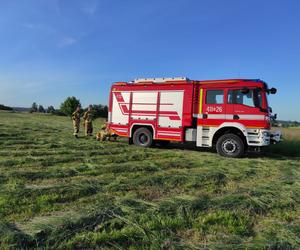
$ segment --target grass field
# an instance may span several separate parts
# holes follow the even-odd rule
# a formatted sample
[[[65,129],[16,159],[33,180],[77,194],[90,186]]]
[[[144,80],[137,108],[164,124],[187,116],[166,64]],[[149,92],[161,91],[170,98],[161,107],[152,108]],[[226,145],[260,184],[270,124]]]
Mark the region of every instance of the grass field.
[[[214,152],[184,148],[180,145],[173,145],[164,149],[158,147],[146,149],[129,146],[125,140],[114,142],[98,142],[93,138],[81,138],[77,140],[72,137],[72,123],[68,118],[43,115],[0,112],[0,249],[33,249],[204,249],[300,249],[300,129],[284,129],[285,141],[279,145],[272,146],[259,155],[251,155],[242,159],[229,159],[220,157]],[[94,125],[99,128],[102,123],[98,119]]]

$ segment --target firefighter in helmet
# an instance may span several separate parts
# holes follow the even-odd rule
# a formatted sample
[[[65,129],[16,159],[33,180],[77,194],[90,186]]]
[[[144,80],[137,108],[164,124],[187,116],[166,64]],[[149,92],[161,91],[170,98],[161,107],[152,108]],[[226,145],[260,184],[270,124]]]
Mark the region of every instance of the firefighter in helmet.
[[[82,107],[78,106],[75,111],[74,111],[72,115],[73,127],[74,133],[72,134],[76,137],[74,138],[78,138],[78,135],[80,127],[80,112],[81,108]]]
[[[89,105],[88,110],[85,112],[83,117],[85,130],[85,135],[88,136],[92,136],[93,130],[93,123],[92,125],[93,118],[92,105]]]
[[[112,137],[113,138],[114,138],[115,142],[117,138],[117,134],[115,134],[113,130],[109,129],[107,125],[107,118],[105,122],[102,126],[101,129],[98,133],[97,132],[96,139],[100,141],[105,141],[107,139],[110,141]]]
[[[107,121],[106,119],[104,124],[102,124],[100,131],[97,133],[96,138],[96,139],[100,141],[104,141],[106,140],[107,128]]]

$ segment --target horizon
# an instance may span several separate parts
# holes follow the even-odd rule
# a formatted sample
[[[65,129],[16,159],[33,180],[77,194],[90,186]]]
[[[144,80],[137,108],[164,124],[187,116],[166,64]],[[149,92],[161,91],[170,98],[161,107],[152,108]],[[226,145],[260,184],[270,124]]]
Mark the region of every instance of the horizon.
[[[43,1],[31,0],[25,2],[5,1],[0,3],[0,31],[2,35],[0,42],[0,103],[12,107],[30,107],[33,101],[46,107],[53,105],[56,109],[69,96],[74,96],[80,100],[83,106],[90,104],[98,104],[107,105],[109,90],[112,83],[118,81],[130,81],[136,78],[185,76],[194,80],[241,78],[262,79],[270,86],[278,89],[278,93],[269,97],[269,103],[280,120],[300,121],[299,98],[300,86],[297,82],[300,56],[300,17],[298,13],[300,2],[293,0],[285,1],[246,1],[232,0],[224,2],[219,0],[207,1],[188,0],[160,1],[156,0],[149,2],[135,0],[123,1],[94,0],[76,1],[47,0]]]
[[[11,106],[7,106],[10,108],[16,109],[14,110],[17,111],[19,110],[15,110],[18,109],[25,109],[27,110],[23,112],[26,112],[31,109],[31,107],[27,107]],[[291,120],[279,119],[275,119],[276,122],[295,122],[300,123],[300,121],[298,120]],[[108,106],[107,104],[94,104],[92,103],[86,106],[87,107],[82,107],[82,109],[87,109],[89,105],[100,105],[109,107]],[[37,106],[42,105],[45,110],[46,111],[49,106],[45,106],[41,104],[37,103],[35,104],[39,105]],[[58,110],[60,109],[60,107],[56,107],[54,106],[55,109]],[[0,111],[4,111],[6,110],[1,110],[0,108]],[[38,110],[36,113],[40,113]],[[4,105],[2,104],[0,103],[0,105]],[[24,111],[19,111],[21,112],[22,112]],[[6,106],[5,104],[4,106]],[[51,104],[50,106],[52,106]]]

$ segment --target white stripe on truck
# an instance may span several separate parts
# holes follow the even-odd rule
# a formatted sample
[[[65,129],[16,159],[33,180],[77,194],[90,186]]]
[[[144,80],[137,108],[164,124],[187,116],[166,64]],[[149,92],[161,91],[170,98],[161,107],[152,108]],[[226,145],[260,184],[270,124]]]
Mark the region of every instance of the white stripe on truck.
[[[265,120],[265,116],[263,115],[259,115],[241,114],[235,114],[236,115],[239,117],[239,120]],[[234,115],[234,114],[207,114],[206,113],[207,117],[206,119],[233,119]],[[196,118],[202,119],[204,114],[193,114],[193,117]]]

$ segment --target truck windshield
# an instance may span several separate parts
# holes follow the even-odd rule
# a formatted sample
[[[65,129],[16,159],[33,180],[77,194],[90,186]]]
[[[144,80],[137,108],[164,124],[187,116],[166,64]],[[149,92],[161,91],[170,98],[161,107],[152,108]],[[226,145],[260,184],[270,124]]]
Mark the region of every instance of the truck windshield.
[[[261,90],[256,88],[257,89],[250,89],[245,93],[246,92],[242,89],[229,90],[228,93],[228,104],[239,104],[248,106],[253,107],[261,108],[262,106],[262,97]]]

